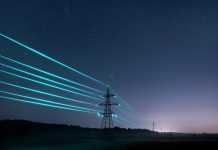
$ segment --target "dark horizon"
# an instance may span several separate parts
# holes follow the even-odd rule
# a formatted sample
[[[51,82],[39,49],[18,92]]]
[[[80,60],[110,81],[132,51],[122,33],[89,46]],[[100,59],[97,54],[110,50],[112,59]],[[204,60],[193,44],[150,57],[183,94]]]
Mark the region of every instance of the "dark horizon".
[[[4,143],[0,143],[0,147],[4,149],[23,149],[21,148],[30,149],[53,149],[57,150],[62,149],[71,149],[73,148],[89,150],[116,149],[126,149],[124,150],[133,149],[135,150],[140,149],[192,149],[196,148],[205,149],[210,149],[217,146],[218,134],[213,134],[201,133],[197,134],[191,133],[169,133],[155,132],[143,129],[133,129],[119,128],[117,127],[109,129],[89,128],[85,128],[78,126],[74,126],[54,124],[47,124],[27,121],[19,120],[9,120],[5,121],[0,121],[0,125],[1,135],[0,140]]]
[[[4,125],[9,125],[7,129],[7,131],[8,132],[4,131],[6,133],[9,132],[8,129],[12,129],[19,130],[20,128],[24,128],[24,127],[28,129],[28,128],[32,130],[31,128],[39,128],[43,126],[47,126],[48,128],[57,126],[58,127],[71,128],[78,129],[76,128],[81,129],[106,130],[110,131],[111,130],[115,130],[136,131],[140,131],[154,134],[158,133],[164,135],[168,135],[171,133],[177,135],[175,136],[184,134],[193,136],[194,135],[217,135],[218,137],[218,133],[208,133],[202,132],[202,133],[184,132],[168,132],[154,131],[150,129],[142,128],[128,128],[117,126],[112,127],[114,128],[107,128],[93,127],[79,126],[81,125],[65,124],[50,123],[42,122],[37,122],[29,120],[15,119],[3,119],[5,120],[0,120],[0,126],[3,127],[5,127],[0,129],[4,129],[6,126]],[[130,134],[131,136],[131,133],[127,133]],[[13,133],[13,131],[10,132]],[[32,132],[34,132],[33,130]]]
[[[113,111],[129,122],[120,124],[115,121],[115,126],[152,129],[152,123],[155,122],[155,130],[161,132],[218,133],[218,59],[218,0],[184,0],[178,1],[168,0],[164,1],[160,0],[133,1],[129,0],[106,1],[71,0],[33,0],[29,1],[25,0],[16,1],[10,0],[0,0],[0,33],[10,37],[37,50],[42,53],[82,72],[102,82],[111,86],[113,94],[118,94],[125,99],[134,110],[127,115],[113,107]],[[0,98],[0,119],[19,119],[50,123],[71,124],[89,127],[100,127],[101,119],[94,114],[84,113],[28,104]],[[92,87],[106,92],[106,87],[96,82],[81,76],[22,47],[0,36],[0,55],[16,60]],[[6,82],[24,86],[67,97],[96,104],[99,102],[34,83],[0,72],[0,80]],[[48,99],[68,104],[72,102],[19,89],[1,84],[0,90],[44,99]],[[31,72],[31,70],[0,58],[1,63]],[[1,70],[17,73],[11,69],[0,65]],[[103,110],[92,105],[90,108]],[[86,106],[84,103],[77,106]],[[118,99],[112,100],[119,103]]]

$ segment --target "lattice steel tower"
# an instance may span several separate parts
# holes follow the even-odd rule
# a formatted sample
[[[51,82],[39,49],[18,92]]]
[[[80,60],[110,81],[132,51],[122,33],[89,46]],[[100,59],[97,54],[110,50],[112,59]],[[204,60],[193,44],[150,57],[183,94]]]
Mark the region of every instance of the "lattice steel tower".
[[[115,95],[111,94],[109,88],[110,87],[107,87],[107,91],[105,95],[103,97],[105,98],[105,102],[104,103],[100,103],[99,106],[103,106],[104,107],[104,111],[105,112],[101,113],[103,117],[101,125],[101,128],[112,128],[113,126],[113,122],[112,118],[115,117],[117,117],[117,114],[112,112],[111,107],[113,105],[118,105],[118,103],[114,103],[110,101],[111,97],[115,97]]]

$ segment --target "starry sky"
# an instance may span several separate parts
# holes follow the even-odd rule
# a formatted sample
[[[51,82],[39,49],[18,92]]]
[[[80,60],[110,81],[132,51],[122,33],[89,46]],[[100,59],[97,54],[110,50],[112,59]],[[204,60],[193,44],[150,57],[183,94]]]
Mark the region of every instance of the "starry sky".
[[[124,116],[132,123],[134,128],[152,128],[152,122],[156,123],[156,130],[186,132],[218,132],[218,34],[218,0],[107,0],[21,0],[17,1],[11,0],[0,0],[0,32],[17,40],[37,50],[101,81],[108,84],[134,108],[135,113],[129,112],[133,117]],[[72,124],[90,127],[100,127],[101,119],[89,114],[56,109],[0,99],[0,119],[21,119],[52,123]],[[0,38],[0,54],[39,68],[105,91],[105,87],[87,79],[17,45],[3,38]],[[72,95],[11,76],[0,72],[0,80],[9,82],[71,97]],[[0,85],[1,90],[44,98],[48,97],[3,85]],[[1,59],[1,63],[13,64]],[[1,66],[2,70],[7,68]]]

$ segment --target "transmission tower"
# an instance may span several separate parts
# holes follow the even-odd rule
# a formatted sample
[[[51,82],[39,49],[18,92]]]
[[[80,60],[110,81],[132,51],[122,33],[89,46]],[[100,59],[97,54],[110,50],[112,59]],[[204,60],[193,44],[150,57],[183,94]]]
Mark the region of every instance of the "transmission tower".
[[[102,118],[101,128],[112,128],[113,126],[113,122],[112,118],[115,117],[117,117],[117,114],[112,112],[111,107],[113,105],[119,105],[118,103],[114,103],[110,101],[111,97],[115,97],[115,95],[111,94],[109,88],[110,87],[107,87],[107,91],[105,95],[103,97],[105,98],[105,102],[104,103],[100,103],[99,106],[103,106],[104,108],[104,112],[100,113],[102,115],[103,119]]]
[[[155,122],[152,123],[152,127],[153,133],[155,130],[156,125]]]

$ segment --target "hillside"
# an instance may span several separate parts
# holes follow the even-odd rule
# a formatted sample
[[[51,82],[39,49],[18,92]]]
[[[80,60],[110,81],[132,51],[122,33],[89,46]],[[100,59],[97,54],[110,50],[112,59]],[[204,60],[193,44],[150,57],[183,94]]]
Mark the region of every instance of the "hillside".
[[[116,127],[112,129],[103,129],[105,130],[94,128],[85,128],[77,126],[73,126],[57,124],[52,124],[40,123],[22,120],[0,120],[1,144],[0,149],[26,149],[32,148],[39,149],[43,148],[62,149],[69,149],[73,148],[84,149],[125,149],[139,148],[140,149],[143,147],[154,148],[152,147],[160,148],[163,146],[169,147],[168,146],[172,147],[177,145],[182,144],[181,146],[191,145],[196,146],[203,145],[200,147],[207,146],[205,147],[211,146],[215,144],[217,147],[218,138],[218,134],[194,134],[172,133],[160,133],[154,132],[144,129],[127,129]]]

